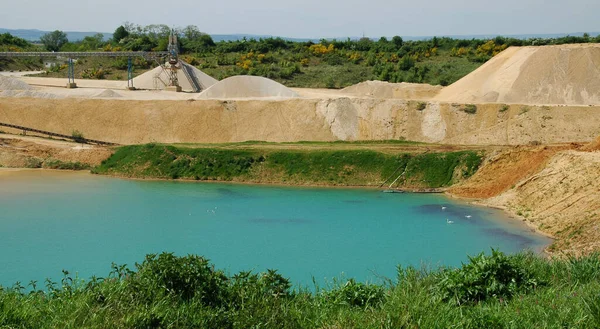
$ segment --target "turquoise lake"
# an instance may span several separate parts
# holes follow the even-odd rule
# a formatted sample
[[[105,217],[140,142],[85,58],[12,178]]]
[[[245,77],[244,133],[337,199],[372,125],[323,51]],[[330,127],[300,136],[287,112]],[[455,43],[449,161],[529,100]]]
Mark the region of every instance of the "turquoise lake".
[[[379,281],[382,277],[396,279],[396,265],[458,266],[472,255],[495,248],[511,253],[526,249],[540,250],[550,240],[533,233],[519,222],[507,218],[502,211],[474,206],[439,195],[425,194],[388,194],[375,190],[259,186],[228,184],[123,180],[80,173],[36,171],[0,172],[0,285],[10,286],[19,281],[25,285],[33,279],[41,285],[46,277],[59,282],[63,268],[84,278],[109,275],[111,263],[126,264],[133,269],[135,262],[141,262],[146,254],[167,251],[180,255],[195,254],[206,256],[218,268],[234,273],[243,270],[263,271],[267,269],[276,269],[298,286],[312,287],[313,278],[322,285],[334,279],[354,278],[360,281]]]

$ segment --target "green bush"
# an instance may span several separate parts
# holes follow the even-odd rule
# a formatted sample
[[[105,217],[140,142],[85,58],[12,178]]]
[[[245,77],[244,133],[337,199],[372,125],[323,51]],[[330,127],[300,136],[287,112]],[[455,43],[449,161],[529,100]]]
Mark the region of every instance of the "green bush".
[[[471,114],[475,114],[477,111],[477,106],[473,104],[466,104],[463,110],[466,113]]]
[[[505,111],[509,110],[510,107],[508,105],[504,104],[500,107],[499,111],[502,112],[507,112]]]
[[[238,308],[252,300],[270,298],[270,297],[279,298],[284,298],[292,296],[290,291],[291,285],[289,279],[285,278],[274,270],[267,270],[267,273],[257,274],[246,270],[232,276],[229,281],[229,291],[228,295],[230,299],[230,306]]]
[[[73,130],[71,135],[76,142],[82,142],[82,144],[85,140],[83,133],[77,130]]]
[[[372,307],[380,305],[384,301],[385,297],[383,286],[360,283],[350,278],[343,286],[330,290],[323,295],[328,301],[336,304],[340,304],[365,308],[366,307]]]
[[[538,286],[540,282],[522,266],[518,263],[514,257],[510,257],[496,250],[492,249],[492,253],[489,257],[482,253],[474,257],[469,257],[470,262],[464,265],[459,269],[449,269],[442,272],[437,288],[438,293],[442,300],[454,302],[458,304],[475,303],[486,300],[490,298],[510,298],[515,295],[520,293],[524,293]]]
[[[184,300],[199,299],[203,305],[214,306],[222,305],[226,298],[226,290],[227,278],[223,271],[216,271],[205,258],[194,255],[190,255],[183,257],[178,257],[171,253],[161,253],[160,255],[148,254],[142,264],[136,264],[137,272],[131,273],[126,280],[133,295],[140,297],[148,302],[166,297],[175,297]]]
[[[427,103],[425,102],[421,102],[417,103],[417,105],[416,110],[421,111],[425,110],[427,106]]]

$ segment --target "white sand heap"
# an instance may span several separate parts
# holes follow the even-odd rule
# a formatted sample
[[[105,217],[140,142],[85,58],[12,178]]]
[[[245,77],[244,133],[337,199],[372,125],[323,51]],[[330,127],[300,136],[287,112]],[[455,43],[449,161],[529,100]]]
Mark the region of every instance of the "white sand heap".
[[[277,82],[264,77],[252,76],[235,76],[224,79],[202,92],[197,98],[200,99],[219,99],[242,98],[262,98],[266,97],[277,98],[294,98],[299,96],[296,92]]]
[[[169,82],[169,63],[164,66],[159,66],[154,69],[143,74],[133,79],[134,86],[139,89],[156,90],[164,90]],[[219,81],[191,65],[181,62],[181,63],[192,72],[203,91]],[[183,69],[179,69],[177,73],[179,84],[182,88],[183,91],[191,92],[194,90]]]
[[[442,86],[435,86],[427,84],[405,83],[392,83],[380,81],[365,81],[343,89],[340,92],[347,94],[360,97],[365,97],[389,99],[429,99],[435,96],[442,90]]]
[[[122,95],[118,93],[113,90],[109,89],[106,89],[94,95],[93,97],[104,98],[119,98],[123,97]]]
[[[448,87],[442,90],[435,100],[451,102],[486,102],[536,104],[558,104],[583,105],[600,104],[600,44],[576,44],[570,45],[531,47],[512,47],[499,54],[475,71]]]
[[[30,90],[34,89],[31,86],[24,82],[18,79],[10,77],[8,77],[0,75],[0,90]]]

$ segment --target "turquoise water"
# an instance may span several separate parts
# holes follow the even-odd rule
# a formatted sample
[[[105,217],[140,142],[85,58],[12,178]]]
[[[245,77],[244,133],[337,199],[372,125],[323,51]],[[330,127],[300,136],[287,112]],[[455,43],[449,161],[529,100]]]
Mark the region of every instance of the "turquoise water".
[[[355,278],[361,281],[375,281],[383,277],[395,279],[397,264],[412,265],[458,265],[470,255],[496,248],[506,252],[515,252],[526,248],[539,249],[549,240],[534,234],[515,221],[507,220],[502,212],[468,205],[437,195],[409,194],[387,194],[374,190],[276,187],[223,184],[143,181],[133,181],[94,176],[89,174],[25,171],[0,175],[0,285],[9,286],[18,281],[25,284],[32,280],[42,282],[49,277],[59,282],[63,268],[84,278],[108,275],[111,263],[132,265],[143,260],[145,254],[169,251],[181,255],[189,253],[203,255],[211,260],[216,266],[229,271],[277,269],[296,284],[312,287],[312,278],[322,284],[334,278]]]

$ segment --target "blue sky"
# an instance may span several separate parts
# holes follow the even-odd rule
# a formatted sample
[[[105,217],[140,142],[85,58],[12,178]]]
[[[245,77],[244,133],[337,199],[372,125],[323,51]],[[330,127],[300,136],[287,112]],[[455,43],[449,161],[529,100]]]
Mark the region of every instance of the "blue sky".
[[[357,36],[377,37],[398,35],[407,36],[459,35],[500,34],[529,34],[595,32],[600,31],[600,0],[499,0],[495,1],[477,0],[446,1],[440,0],[351,0],[341,1],[323,0],[285,1],[263,0],[245,1],[239,0],[182,0],[178,1],[136,0],[63,0],[59,1],[37,0],[10,1],[0,13],[0,27],[14,29],[26,29],[111,32],[125,21],[143,25],[152,24],[166,24],[172,26],[197,25],[202,31],[212,34],[229,34],[238,33],[276,35],[290,37],[307,37],[311,38]]]

